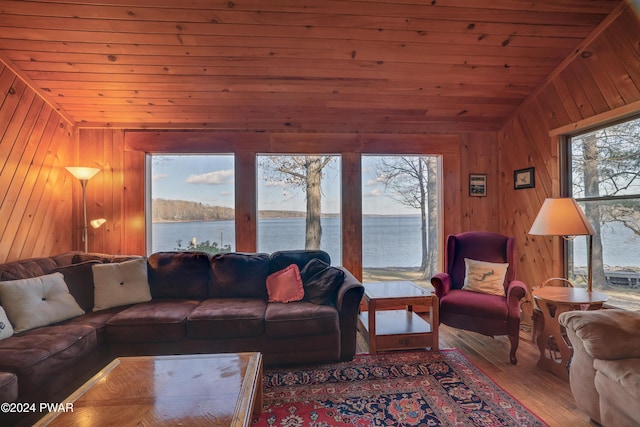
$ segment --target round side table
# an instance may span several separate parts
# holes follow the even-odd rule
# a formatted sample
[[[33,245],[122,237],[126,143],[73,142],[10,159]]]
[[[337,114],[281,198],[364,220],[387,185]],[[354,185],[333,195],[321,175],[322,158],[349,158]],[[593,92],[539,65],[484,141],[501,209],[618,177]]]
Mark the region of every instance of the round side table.
[[[603,293],[594,291],[590,292],[583,288],[561,287],[545,287],[532,290],[532,295],[543,313],[543,328],[537,338],[537,342],[540,352],[540,356],[537,366],[542,369],[552,372],[559,377],[568,381],[569,377],[569,368],[573,351],[565,335],[564,329],[558,322],[558,318],[561,313],[573,310],[593,310],[601,308],[604,302],[608,301],[608,296]]]

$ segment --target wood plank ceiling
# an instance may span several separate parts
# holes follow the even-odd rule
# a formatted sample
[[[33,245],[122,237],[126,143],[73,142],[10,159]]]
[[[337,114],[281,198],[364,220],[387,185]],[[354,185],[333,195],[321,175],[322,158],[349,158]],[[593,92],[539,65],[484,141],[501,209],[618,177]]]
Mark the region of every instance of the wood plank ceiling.
[[[351,132],[419,132],[445,130],[472,131],[497,130],[524,99],[624,0],[301,0],[204,0],[0,1],[0,58],[71,122],[83,127],[186,128]]]

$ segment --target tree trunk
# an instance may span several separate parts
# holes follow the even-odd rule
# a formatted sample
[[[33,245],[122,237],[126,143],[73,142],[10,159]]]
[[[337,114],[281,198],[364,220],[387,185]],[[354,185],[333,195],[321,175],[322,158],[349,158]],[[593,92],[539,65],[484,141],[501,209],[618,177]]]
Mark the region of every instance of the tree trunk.
[[[585,205],[585,215],[591,224],[595,232],[593,239],[592,266],[593,270],[593,283],[600,288],[608,288],[608,284],[604,272],[604,265],[603,261],[600,220],[601,219],[600,206],[596,203],[591,203],[587,202]],[[593,134],[585,137],[583,144],[583,155],[585,163],[584,168],[585,197],[595,197],[599,196],[598,182],[599,184],[597,137]]]
[[[418,158],[418,177],[420,197],[421,230],[421,249],[422,253],[420,270],[425,272],[428,262],[427,229],[426,192],[425,183],[426,179],[425,172],[425,159],[421,158]]]
[[[438,174],[438,159],[432,156],[427,159],[427,200],[428,222],[428,249],[427,256],[428,260],[427,267],[424,271],[424,277],[429,280],[435,273],[438,266],[438,184],[437,180]]]
[[[322,231],[321,224],[321,183],[322,173],[321,158],[318,156],[306,156],[306,196],[307,200],[306,219],[306,230],[305,249],[320,249]]]

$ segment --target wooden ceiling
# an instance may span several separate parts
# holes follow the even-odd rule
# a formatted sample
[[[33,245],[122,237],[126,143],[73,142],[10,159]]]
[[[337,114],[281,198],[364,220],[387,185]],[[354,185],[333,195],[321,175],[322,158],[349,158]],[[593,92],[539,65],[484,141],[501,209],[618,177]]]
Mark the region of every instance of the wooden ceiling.
[[[423,132],[443,130],[497,130],[525,98],[540,85],[623,0],[226,0],[0,1],[0,58],[71,122],[83,127],[186,128],[352,132]]]

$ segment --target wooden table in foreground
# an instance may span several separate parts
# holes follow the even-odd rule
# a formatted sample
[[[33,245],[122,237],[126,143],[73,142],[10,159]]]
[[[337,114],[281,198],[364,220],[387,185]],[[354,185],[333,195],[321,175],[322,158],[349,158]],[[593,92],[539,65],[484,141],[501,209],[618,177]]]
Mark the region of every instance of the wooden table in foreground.
[[[125,357],[117,358],[69,397],[64,403],[73,403],[73,412],[59,413],[49,413],[35,425],[62,426],[116,426],[139,425],[168,426],[182,425],[187,426],[250,426],[252,414],[258,414],[262,408],[262,357],[260,353],[230,353],[175,356]]]
[[[429,347],[434,351],[438,351],[439,304],[437,296],[431,292],[420,287],[409,281],[370,282],[364,284],[364,303],[368,311],[361,311],[358,320],[358,328],[362,331],[369,346],[369,354],[375,354],[379,351],[413,349]],[[413,311],[413,306],[427,307],[429,311],[429,323]]]
[[[540,352],[540,356],[537,366],[542,369],[552,372],[564,380],[569,380],[569,369],[573,351],[566,339],[561,326],[558,322],[558,318],[562,313],[573,310],[593,310],[601,308],[604,302],[608,301],[608,296],[603,293],[594,291],[590,292],[583,288],[545,286],[532,290],[532,295],[543,313],[543,329],[537,337],[537,344]]]

